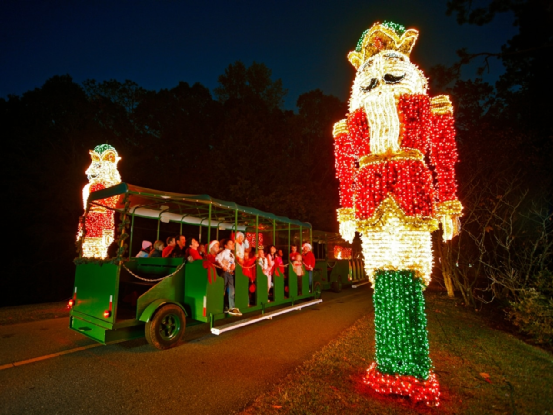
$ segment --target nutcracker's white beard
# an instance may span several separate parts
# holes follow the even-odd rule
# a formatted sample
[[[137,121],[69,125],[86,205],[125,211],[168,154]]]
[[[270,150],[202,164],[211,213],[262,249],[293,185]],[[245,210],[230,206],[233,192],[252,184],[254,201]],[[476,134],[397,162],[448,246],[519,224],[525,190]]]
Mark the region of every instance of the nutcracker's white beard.
[[[400,122],[398,114],[396,101],[393,92],[384,92],[367,97],[363,100],[363,104],[369,125],[370,145],[371,154],[383,154],[389,151],[396,153],[400,150],[399,136],[400,134]]]

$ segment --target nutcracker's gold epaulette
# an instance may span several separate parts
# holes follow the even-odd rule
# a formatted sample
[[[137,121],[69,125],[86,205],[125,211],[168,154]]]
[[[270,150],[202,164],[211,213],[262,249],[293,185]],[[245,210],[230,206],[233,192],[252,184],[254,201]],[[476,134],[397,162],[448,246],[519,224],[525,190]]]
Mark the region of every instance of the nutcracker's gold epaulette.
[[[448,201],[440,202],[436,204],[435,209],[435,214],[437,217],[448,216],[462,216],[463,205],[457,200],[450,200]]]
[[[445,114],[453,115],[453,106],[449,98],[449,96],[445,95],[440,95],[435,97],[431,98],[431,110],[434,115],[447,115]]]
[[[336,138],[341,134],[347,134],[348,132],[347,121],[348,120],[344,119],[334,124],[333,129],[333,137]]]

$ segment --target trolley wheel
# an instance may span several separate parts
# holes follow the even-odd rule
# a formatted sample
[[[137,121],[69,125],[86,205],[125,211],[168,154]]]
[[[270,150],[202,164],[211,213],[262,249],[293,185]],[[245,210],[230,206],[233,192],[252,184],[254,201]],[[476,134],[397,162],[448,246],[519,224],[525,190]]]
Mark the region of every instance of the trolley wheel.
[[[332,291],[336,293],[340,293],[342,289],[342,283],[339,281],[334,281],[336,282],[332,282],[331,287]]]
[[[145,332],[145,336],[149,344],[161,350],[169,349],[178,345],[184,335],[186,322],[186,318],[182,309],[178,306],[174,304],[169,304],[159,308],[149,322],[146,323]]]
[[[322,287],[320,282],[316,281],[318,282],[315,282],[313,292],[315,300],[321,298]]]

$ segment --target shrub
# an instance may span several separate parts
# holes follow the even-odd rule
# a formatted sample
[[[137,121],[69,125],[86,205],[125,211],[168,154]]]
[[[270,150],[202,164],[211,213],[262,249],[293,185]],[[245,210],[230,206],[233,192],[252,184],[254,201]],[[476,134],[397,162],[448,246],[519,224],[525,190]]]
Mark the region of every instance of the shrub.
[[[536,276],[534,283],[536,288],[521,289],[517,301],[510,302],[511,307],[507,312],[508,318],[523,332],[531,336],[538,343],[553,346],[553,275],[549,272],[542,272]]]

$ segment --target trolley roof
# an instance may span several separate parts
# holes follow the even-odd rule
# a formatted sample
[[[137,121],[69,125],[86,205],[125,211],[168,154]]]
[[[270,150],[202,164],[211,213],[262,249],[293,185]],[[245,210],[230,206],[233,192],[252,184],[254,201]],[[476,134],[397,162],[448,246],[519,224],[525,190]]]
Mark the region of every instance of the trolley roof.
[[[253,208],[240,205],[236,203],[217,199],[205,194],[201,195],[184,194],[161,191],[137,186],[126,183],[121,183],[114,186],[93,192],[89,196],[88,202],[96,205],[107,206],[99,201],[110,198],[116,198],[115,210],[122,212],[125,208],[125,200],[127,200],[129,213],[141,217],[158,219],[165,223],[171,222],[184,223],[228,229],[244,230],[249,227],[254,227],[257,216],[261,228],[266,224],[274,221],[294,228],[311,228],[311,223],[303,222],[276,215]],[[209,223],[210,212],[211,211],[211,223]]]

